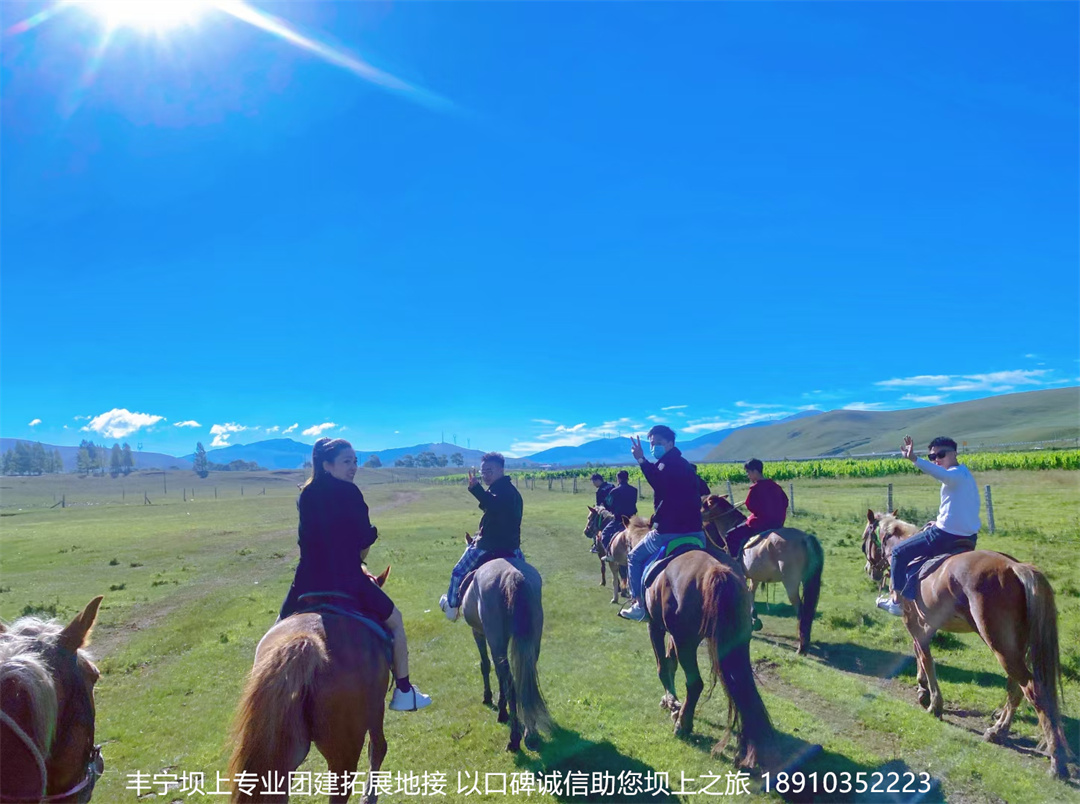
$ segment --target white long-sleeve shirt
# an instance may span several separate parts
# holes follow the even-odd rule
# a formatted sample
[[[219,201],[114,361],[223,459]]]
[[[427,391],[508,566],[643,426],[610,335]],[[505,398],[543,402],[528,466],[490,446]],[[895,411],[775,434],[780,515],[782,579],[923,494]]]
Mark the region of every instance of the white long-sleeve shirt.
[[[936,524],[942,531],[959,536],[968,536],[976,534],[981,529],[979,491],[973,475],[966,466],[959,465],[946,469],[919,457],[914,463],[923,472],[942,482],[940,497],[940,506]]]

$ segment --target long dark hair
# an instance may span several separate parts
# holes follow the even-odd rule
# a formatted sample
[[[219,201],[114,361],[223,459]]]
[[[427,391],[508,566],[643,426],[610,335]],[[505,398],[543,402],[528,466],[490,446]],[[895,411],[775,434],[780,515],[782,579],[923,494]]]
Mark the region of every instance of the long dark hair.
[[[305,487],[319,478],[331,476],[323,467],[323,461],[335,462],[336,458],[344,449],[351,448],[351,443],[344,439],[332,439],[324,436],[315,442],[312,452],[312,475],[305,484]]]

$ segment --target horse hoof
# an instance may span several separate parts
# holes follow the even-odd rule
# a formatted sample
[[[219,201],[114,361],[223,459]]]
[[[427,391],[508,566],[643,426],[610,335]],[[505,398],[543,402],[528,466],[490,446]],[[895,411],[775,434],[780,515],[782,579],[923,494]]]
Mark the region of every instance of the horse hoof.
[[[516,753],[520,751],[520,740],[512,740],[507,744],[506,751],[510,753]]]
[[[494,707],[492,695],[485,695],[482,702],[484,706],[490,707]]]
[[[930,695],[929,691],[920,691],[918,698],[919,705],[923,708],[929,710],[930,706]]]
[[[538,751],[541,745],[541,740],[538,734],[534,733],[527,733],[524,739],[524,742],[527,749],[534,751]]]
[[[497,722],[500,723],[505,723],[509,721],[509,717],[508,712],[501,711],[498,713]]]
[[[763,624],[761,620],[755,618],[753,622],[752,630],[755,632],[763,630]]]
[[[679,737],[688,737],[692,732],[692,725],[690,725],[681,720],[676,720],[674,730],[674,736]]]
[[[1068,780],[1070,776],[1067,765],[1064,761],[1059,761],[1055,759],[1051,759],[1050,775],[1055,777],[1064,781]]]
[[[806,655],[808,651],[808,647],[805,645],[800,645],[797,650],[797,655],[801,656]]]
[[[997,744],[1001,742],[1001,733],[997,730],[992,728],[985,731],[983,737],[986,742]]]

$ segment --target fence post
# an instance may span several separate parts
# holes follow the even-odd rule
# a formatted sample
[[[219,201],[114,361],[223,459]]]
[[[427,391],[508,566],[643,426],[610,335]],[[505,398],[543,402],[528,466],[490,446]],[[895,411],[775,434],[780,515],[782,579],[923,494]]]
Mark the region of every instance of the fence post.
[[[638,496],[638,500],[645,499],[642,491],[642,482],[640,477],[637,482]]]
[[[573,478],[573,482],[572,493],[576,494],[577,492],[577,478],[576,476]]]
[[[216,500],[218,497],[217,491],[217,487],[215,485],[214,490],[214,496]]]
[[[125,498],[125,491],[122,487],[122,502],[124,502]],[[55,494],[54,496],[54,501],[55,499]]]
[[[564,478],[560,477],[560,489],[561,491],[565,491],[565,487]]]
[[[987,511],[989,530],[992,535],[995,531],[995,525],[992,502],[991,487],[989,484],[985,486],[985,498]]]
[[[730,479],[726,480],[727,493],[729,502],[733,505],[735,504],[734,496],[732,486]]]
[[[186,488],[186,486],[183,490],[183,501],[185,502],[187,501]]]
[[[795,501],[795,497],[794,484],[789,482],[789,490],[790,494],[789,498],[790,510],[792,514],[796,514]]]
[[[241,486],[241,495],[243,498],[244,494],[244,488],[245,487]]]
[[[63,494],[61,500],[61,505],[62,509],[67,507],[66,506],[66,494]]]
[[[550,477],[548,479],[548,490],[552,492],[554,478]]]
[[[889,483],[887,486],[887,500],[886,513],[890,513],[894,510],[893,505],[893,484]]]

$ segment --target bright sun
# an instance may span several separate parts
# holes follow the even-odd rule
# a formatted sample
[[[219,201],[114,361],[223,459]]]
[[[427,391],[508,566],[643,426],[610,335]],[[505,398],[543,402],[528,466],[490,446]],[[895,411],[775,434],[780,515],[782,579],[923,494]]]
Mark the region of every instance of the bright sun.
[[[194,23],[202,13],[213,5],[209,0],[91,0],[85,4],[86,8],[102,19],[109,28],[131,27],[146,31],[163,31],[173,28]]]

